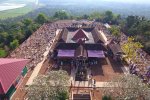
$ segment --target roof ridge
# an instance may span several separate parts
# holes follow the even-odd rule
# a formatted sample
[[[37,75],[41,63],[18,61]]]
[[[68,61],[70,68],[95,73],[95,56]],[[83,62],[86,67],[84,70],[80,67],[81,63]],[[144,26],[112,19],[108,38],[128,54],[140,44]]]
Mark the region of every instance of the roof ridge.
[[[21,59],[19,60],[18,58],[19,61],[10,62],[2,64],[0,64],[0,66],[5,65],[12,63],[14,63],[23,61],[30,60],[28,59]]]

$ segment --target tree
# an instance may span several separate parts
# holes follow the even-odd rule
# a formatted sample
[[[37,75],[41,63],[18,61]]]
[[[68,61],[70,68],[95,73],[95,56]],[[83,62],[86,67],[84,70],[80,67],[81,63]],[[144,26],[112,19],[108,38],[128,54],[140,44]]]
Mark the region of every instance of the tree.
[[[127,42],[122,45],[121,46],[122,49],[125,54],[126,54],[127,58],[127,59],[131,60],[135,62],[138,60],[136,59],[138,56],[137,50],[143,47],[141,43],[139,42],[132,41],[135,39],[133,37],[129,37]]]
[[[11,49],[14,49],[19,46],[19,42],[16,38],[15,40],[13,40],[10,44]]]
[[[104,15],[105,15],[104,22],[107,23],[111,23],[112,19],[113,19],[113,15],[112,11],[106,11]]]
[[[95,19],[97,21],[102,21],[104,19],[104,15],[98,12],[92,12],[94,13],[90,14],[89,19],[91,20]]]
[[[41,13],[42,14],[39,14],[35,20],[37,23],[42,24],[46,23],[48,20],[47,16],[46,15]]]
[[[149,100],[150,96],[150,88],[148,88],[148,86],[144,83],[142,82],[140,78],[134,75],[129,74],[123,75],[122,75],[118,77],[115,78],[106,84],[105,85],[110,88],[104,89],[104,95],[110,96],[114,99],[112,100]]]
[[[68,13],[65,11],[59,11],[55,12],[55,13],[53,17],[54,18],[64,20],[64,19],[68,19],[69,17]]]
[[[118,40],[121,35],[121,31],[120,31],[119,27],[115,26],[111,26],[111,28],[109,28],[109,30],[116,39]]]
[[[25,19],[22,21],[25,26],[28,26],[33,23],[32,19],[28,19],[30,18],[26,19]],[[39,14],[39,16],[40,16],[40,15]],[[39,19],[40,19],[40,18],[39,17]]]
[[[85,13],[82,17],[82,19],[88,19],[90,17],[86,14]]]
[[[68,97],[68,95],[69,77],[66,71],[60,70],[58,71],[50,71],[48,74],[44,75],[40,75],[35,78],[32,85],[27,89],[28,93],[28,99],[31,100],[66,100]]]
[[[9,36],[10,35],[6,32],[2,32],[1,34],[0,32],[0,42],[6,44],[10,43],[9,42],[9,40],[7,39]]]

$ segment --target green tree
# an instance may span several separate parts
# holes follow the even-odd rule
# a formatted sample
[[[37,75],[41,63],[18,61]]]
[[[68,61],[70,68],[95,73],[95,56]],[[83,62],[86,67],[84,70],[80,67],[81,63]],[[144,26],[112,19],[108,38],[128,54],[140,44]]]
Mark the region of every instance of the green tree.
[[[53,17],[55,19],[59,19],[63,20],[64,19],[68,19],[69,17],[68,13],[65,11],[59,11],[55,12],[55,13]]]
[[[118,28],[120,27],[115,26],[111,26],[111,28],[109,28],[109,30],[112,34],[113,36],[117,38],[120,37],[121,33],[120,29]]]
[[[47,16],[46,15],[41,13],[42,14],[39,14],[35,20],[37,23],[42,24],[46,23],[48,20]]]
[[[28,93],[28,99],[31,100],[66,100],[68,97],[68,91],[69,81],[69,77],[66,71],[60,70],[58,71],[50,71],[47,75],[43,75],[37,76],[33,82],[33,84],[27,89]]]
[[[10,43],[10,48],[13,49],[14,49],[19,46],[19,41],[16,39],[14,40]]]
[[[104,15],[105,15],[104,22],[107,23],[111,23],[111,22],[113,19],[113,15],[112,11],[106,11]]]
[[[98,12],[92,12],[94,13],[90,14],[89,19],[91,20],[95,19],[97,21],[102,21],[104,19],[104,15]]]
[[[28,26],[32,24],[33,23],[32,19],[28,19],[30,18],[26,19],[25,19],[22,21],[25,26]],[[39,16],[40,16],[40,15],[39,14]],[[39,19],[40,19],[40,18],[39,17]]]
[[[0,33],[0,42],[6,44],[8,44],[9,43],[8,36],[9,38],[9,34],[7,32],[4,32]]]

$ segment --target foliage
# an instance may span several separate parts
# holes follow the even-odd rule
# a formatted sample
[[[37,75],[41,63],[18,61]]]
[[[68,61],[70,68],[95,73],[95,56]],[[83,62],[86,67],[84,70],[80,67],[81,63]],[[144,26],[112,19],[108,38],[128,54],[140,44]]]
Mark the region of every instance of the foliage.
[[[0,57],[4,57],[8,54],[7,53],[5,50],[1,49],[0,50]]]
[[[13,40],[11,43],[10,41],[10,45],[11,49],[14,49],[19,46],[19,43],[17,39]]]
[[[59,11],[55,12],[55,13],[53,17],[54,18],[63,20],[64,19],[68,19],[69,17],[68,13],[65,11]]]
[[[48,20],[47,16],[41,13],[40,13],[35,20],[36,20],[37,23],[42,24],[46,23]]]
[[[6,23],[0,23],[0,48],[2,48],[6,53],[6,54],[2,53],[5,55],[1,56],[0,57],[5,57],[9,51],[10,49],[12,50],[19,46],[19,44],[23,42],[34,32],[40,27],[40,23],[39,25],[38,22],[34,21],[33,19],[27,18],[28,19],[24,19],[15,23],[10,23],[4,22]],[[43,22],[41,21],[45,22],[45,19],[41,20],[39,20],[39,21]]]
[[[104,15],[105,15],[104,22],[108,23],[112,23],[111,22],[113,18],[113,14],[112,11],[106,11]]]
[[[111,96],[104,95],[102,98],[102,100],[112,100]]]
[[[115,26],[111,26],[111,28],[109,28],[109,30],[112,34],[114,37],[119,38],[121,36],[121,32],[119,28],[120,27]]]
[[[28,96],[29,100],[66,100],[68,97],[68,87],[67,87],[69,83],[69,77],[66,71],[60,70],[58,71],[51,71],[46,75],[41,75],[35,78],[35,79],[32,85],[27,89],[28,91]]]
[[[133,61],[137,61],[137,59],[136,59],[138,55],[137,52],[137,50],[143,47],[140,42],[138,42],[132,41],[135,39],[133,37],[129,37],[127,42],[122,45],[121,46],[121,47],[123,51],[127,56],[127,58]]]
[[[102,21],[104,18],[104,14],[98,12],[94,12],[90,14],[89,19],[91,20],[95,19],[97,21]]]
[[[140,78],[134,75],[128,74],[124,75],[122,75],[118,77],[117,77],[111,81],[106,84],[108,88],[109,87],[111,88],[104,89],[104,94],[109,96],[110,94],[112,98],[112,99],[117,100],[149,100],[150,96],[150,88],[148,88],[148,86],[144,83],[142,82]]]
[[[95,12],[94,12],[90,14],[88,19],[91,20],[96,19],[94,20],[99,21],[105,23],[114,24],[118,24],[120,19],[120,15],[116,15],[112,12],[111,11],[107,11],[103,13]],[[81,17],[84,18],[84,17],[85,16]]]
[[[149,43],[150,39],[150,27],[149,29],[150,25],[150,21],[144,17],[134,16],[128,16],[126,19],[125,23],[124,24],[123,26],[122,24],[122,30],[124,30],[124,32],[125,32],[127,36],[131,36],[135,37],[135,41],[140,41],[143,45],[145,50],[149,53],[150,53],[150,45],[146,45]]]

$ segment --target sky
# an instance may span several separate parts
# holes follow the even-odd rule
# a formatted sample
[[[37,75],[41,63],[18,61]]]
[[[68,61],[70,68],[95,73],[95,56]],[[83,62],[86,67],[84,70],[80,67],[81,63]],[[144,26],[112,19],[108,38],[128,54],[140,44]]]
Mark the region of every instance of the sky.
[[[87,1],[87,2],[100,2],[100,1],[108,1],[108,2],[122,2],[122,3],[134,3],[134,4],[150,4],[150,0],[64,0],[68,2],[71,2],[71,1]],[[30,1],[30,2],[35,2],[36,0],[9,0],[9,1]],[[59,0],[49,0],[49,1],[59,1]],[[3,0],[3,1],[7,1],[7,0]],[[63,0],[60,0],[60,1],[63,1]],[[1,2],[2,0],[0,0]],[[42,1],[42,0],[41,0]],[[48,1],[48,0],[47,0]]]
[[[150,0],[102,0],[105,1],[110,1],[119,2],[132,3],[145,4],[149,3],[150,5]]]

